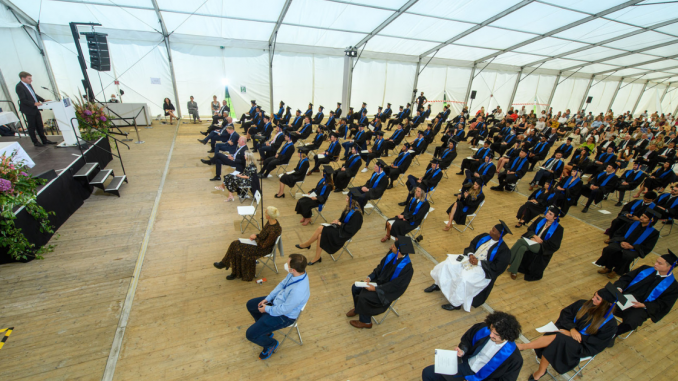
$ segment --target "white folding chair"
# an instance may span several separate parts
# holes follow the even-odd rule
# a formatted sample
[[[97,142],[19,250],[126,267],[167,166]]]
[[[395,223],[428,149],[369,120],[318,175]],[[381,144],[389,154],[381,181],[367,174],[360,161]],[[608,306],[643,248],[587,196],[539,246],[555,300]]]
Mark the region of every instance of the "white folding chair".
[[[516,182],[513,184],[508,184],[508,185],[513,187],[511,191],[509,192],[516,192],[518,188],[518,184],[519,184],[522,178],[518,178]]]
[[[453,228],[458,231],[463,233],[465,231],[469,228],[474,231],[474,228],[472,224],[477,215],[482,208],[485,202],[485,201],[486,200],[482,201],[475,213],[471,214],[470,214],[466,216],[467,222],[463,230],[459,230],[456,226],[457,225],[452,225]]]
[[[436,187],[433,188],[433,189],[428,192],[427,198],[430,203],[430,204],[434,204],[433,195],[433,194],[435,191]]]
[[[315,222],[320,216],[327,224],[327,221],[323,214],[322,213],[322,209],[324,208],[324,204],[322,204],[317,207],[312,209],[312,214],[315,210],[316,213],[315,218],[312,219],[311,224],[315,223]]]
[[[281,170],[285,173],[287,172],[287,168],[289,164],[289,160],[287,163],[282,163],[279,165],[278,166],[276,170],[276,175],[280,176],[281,174]]]
[[[340,251],[339,255],[335,258],[333,254],[330,254],[330,256],[335,262],[340,258],[343,253],[343,252],[347,252],[352,258],[354,258],[353,254],[351,252],[348,248],[348,245],[352,242],[352,238],[350,238],[344,245],[341,252]]]
[[[295,183],[295,187],[303,194],[305,193],[301,186],[302,185],[303,185],[305,180],[305,176],[304,174],[304,179]],[[295,188],[290,188],[289,192],[292,197],[296,196],[295,195],[295,193],[293,192]]]
[[[255,219],[258,207],[261,200],[261,195],[259,191],[256,191],[254,197],[254,204],[249,206],[238,206],[237,209],[239,215],[243,217],[240,223],[241,233],[250,225],[256,226],[258,230],[261,230],[257,220]],[[247,223],[243,229],[243,222],[247,222]]]
[[[276,254],[279,248],[281,252],[280,256],[282,256],[282,246],[281,235],[276,240],[271,253],[265,256],[260,258],[257,262],[262,264],[262,267],[256,275],[255,277],[258,279],[266,266],[277,274],[279,273],[275,259],[276,259]],[[270,266],[272,262],[273,267]]]
[[[399,298],[398,298],[390,304],[387,310],[379,322],[374,316],[371,317],[373,322],[378,325],[380,325],[386,318],[391,311],[398,317],[400,316],[396,309],[394,308],[395,304],[399,301]]]
[[[303,342],[298,325],[299,320],[306,306],[305,304],[301,310],[297,318],[293,324],[289,328],[287,332],[282,334],[284,337],[274,352],[277,352],[283,344],[288,338],[292,341],[301,346],[303,345]],[[295,330],[298,337],[299,341],[297,341],[293,338],[292,331]],[[283,329],[288,327],[284,327]]]
[[[623,337],[619,336],[620,339],[624,340],[628,338],[635,330],[632,330],[627,333],[629,334],[625,334],[627,335]],[[616,319],[618,323],[622,323],[624,321],[616,316],[615,315],[615,319]],[[615,338],[611,339],[614,340]]]
[[[414,234],[416,233],[421,233],[422,229],[422,227],[428,216],[430,212],[434,211],[435,209],[431,207],[420,224],[416,228],[406,234],[413,240],[419,242],[416,238],[418,236]],[[391,238],[395,240],[394,236]]]
[[[378,205],[381,200],[381,198],[380,198],[375,201],[376,200],[368,200],[365,206],[364,211],[366,215],[370,215],[373,211],[376,211],[381,214],[381,211],[378,207]],[[370,209],[369,213],[368,209]]]

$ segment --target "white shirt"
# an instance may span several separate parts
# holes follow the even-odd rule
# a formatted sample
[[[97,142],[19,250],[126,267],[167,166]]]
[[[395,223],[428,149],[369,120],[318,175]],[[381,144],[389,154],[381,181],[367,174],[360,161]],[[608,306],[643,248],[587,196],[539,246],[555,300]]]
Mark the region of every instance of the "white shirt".
[[[494,355],[508,342],[506,341],[499,344],[494,343],[492,340],[488,340],[481,350],[474,356],[469,359],[469,367],[476,373],[491,360]]]
[[[25,82],[21,81],[24,85],[29,91],[33,97],[36,103],[38,102],[36,95],[30,85]]]

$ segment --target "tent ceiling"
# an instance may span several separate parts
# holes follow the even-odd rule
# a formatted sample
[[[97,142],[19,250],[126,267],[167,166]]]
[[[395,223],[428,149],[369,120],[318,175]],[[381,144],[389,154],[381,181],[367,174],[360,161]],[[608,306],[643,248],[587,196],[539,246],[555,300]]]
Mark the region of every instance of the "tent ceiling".
[[[647,74],[646,78],[661,78],[675,74],[667,70],[678,67],[678,62],[672,59],[678,52],[678,3],[653,0],[626,1],[622,0],[454,0],[292,0],[284,13],[286,0],[201,0],[197,1],[173,0],[156,0],[169,34],[249,41],[268,41],[275,35],[276,23],[281,18],[276,42],[313,47],[342,49],[364,43],[364,51],[390,54],[409,55],[424,61],[434,55],[438,58],[469,61],[469,65],[489,62],[518,67],[530,67],[617,76]],[[71,21],[98,22],[109,30],[152,32],[162,33],[152,0],[15,0],[14,4],[35,20],[43,24],[66,25]]]

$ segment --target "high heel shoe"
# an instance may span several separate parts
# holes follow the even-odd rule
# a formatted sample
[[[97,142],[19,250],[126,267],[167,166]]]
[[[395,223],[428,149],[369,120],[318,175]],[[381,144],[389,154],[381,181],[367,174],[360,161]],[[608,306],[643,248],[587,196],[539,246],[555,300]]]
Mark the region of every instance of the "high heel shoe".
[[[313,262],[309,262],[306,264],[310,266],[311,265],[313,265],[319,263],[323,262],[322,261],[322,257],[317,260],[318,261]]]
[[[285,193],[284,193],[280,196],[277,194],[274,195],[275,198],[285,198]]]
[[[224,201],[228,202],[232,202],[234,201],[234,197],[229,197]]]
[[[300,244],[296,244],[295,247],[299,249],[310,249],[310,246],[305,248],[300,246]]]
[[[218,186],[215,186],[215,189],[223,192],[224,190],[225,192],[225,188],[222,188]]]

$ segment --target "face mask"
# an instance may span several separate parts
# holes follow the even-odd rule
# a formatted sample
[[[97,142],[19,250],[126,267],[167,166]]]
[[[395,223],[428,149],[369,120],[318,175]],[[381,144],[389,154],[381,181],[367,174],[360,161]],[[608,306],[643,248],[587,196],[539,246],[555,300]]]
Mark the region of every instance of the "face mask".
[[[284,266],[285,272],[286,270],[289,274],[291,272],[289,267],[287,263],[285,263]]]

